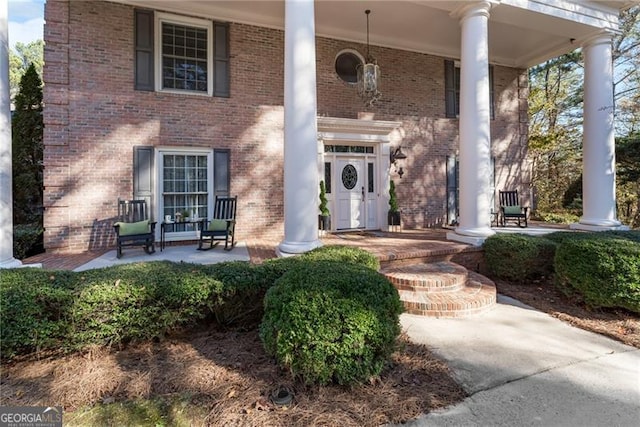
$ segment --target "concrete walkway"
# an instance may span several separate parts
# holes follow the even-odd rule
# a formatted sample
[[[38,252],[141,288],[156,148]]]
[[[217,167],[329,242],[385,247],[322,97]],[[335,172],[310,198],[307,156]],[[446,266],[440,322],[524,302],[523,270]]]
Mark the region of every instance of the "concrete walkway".
[[[415,342],[427,345],[437,356],[447,361],[456,379],[470,396],[459,404],[441,411],[430,413],[405,425],[414,427],[430,426],[640,426],[640,350],[569,325],[507,297],[499,296],[497,307],[486,314],[462,319],[435,319],[403,314],[401,321],[410,338]]]

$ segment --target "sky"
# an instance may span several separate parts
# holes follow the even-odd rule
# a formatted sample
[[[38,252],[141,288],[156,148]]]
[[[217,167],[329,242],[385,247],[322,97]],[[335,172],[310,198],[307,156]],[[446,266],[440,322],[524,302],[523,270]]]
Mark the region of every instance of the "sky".
[[[44,14],[44,0],[8,0],[8,18],[9,44],[12,49],[17,42],[28,43],[43,38]]]

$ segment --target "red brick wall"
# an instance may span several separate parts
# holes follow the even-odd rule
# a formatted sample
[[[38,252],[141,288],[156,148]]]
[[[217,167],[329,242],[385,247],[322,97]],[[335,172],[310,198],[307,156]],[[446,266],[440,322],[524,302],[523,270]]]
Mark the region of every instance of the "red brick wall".
[[[117,211],[117,198],[132,198],[132,156],[135,145],[201,147],[231,150],[231,193],[239,195],[238,238],[259,237],[280,239],[283,232],[282,156],[283,142],[283,31],[233,23],[230,27],[231,75],[231,98],[224,98],[137,91],[133,90],[133,7],[106,2],[75,2],[48,0],[46,4],[45,53],[45,246],[50,251],[78,251],[113,245],[113,235],[110,226]],[[383,99],[371,109],[377,120],[402,120],[403,150],[409,157],[404,166],[406,173],[402,179],[395,178],[405,225],[409,227],[427,227],[441,225],[446,220],[446,156],[457,152],[458,120],[444,118],[444,58],[372,46],[371,52],[382,68]],[[500,180],[510,186],[527,184],[520,181],[526,147],[526,74],[523,70],[495,67],[496,118],[491,125]],[[364,53],[364,46],[350,42],[317,38],[318,115],[355,118],[364,108],[354,89],[341,81],[334,72],[334,58],[340,50],[352,47]]]

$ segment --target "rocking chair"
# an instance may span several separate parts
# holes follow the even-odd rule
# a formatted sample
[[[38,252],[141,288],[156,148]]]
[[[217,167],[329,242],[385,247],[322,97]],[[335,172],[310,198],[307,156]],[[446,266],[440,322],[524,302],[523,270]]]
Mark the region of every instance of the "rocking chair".
[[[126,246],[144,246],[144,249],[147,254],[153,254],[155,251],[154,245],[155,241],[155,228],[156,222],[150,222],[146,202],[145,200],[122,200],[118,199],[118,221],[114,225],[117,242],[117,258],[122,258],[122,248]]]
[[[235,230],[236,216],[237,196],[231,197],[224,197],[216,196],[212,220],[202,219],[200,226],[200,238],[197,250],[207,250],[211,249],[224,239],[226,251],[232,250],[235,245],[235,239],[234,234]],[[210,239],[210,246],[207,248],[203,248],[203,244],[206,239]]]
[[[499,191],[499,196],[501,220],[501,224],[504,228],[506,225],[506,221],[510,219],[517,220],[518,226],[522,228],[521,221],[523,219],[525,228],[528,226],[527,221],[527,213],[529,208],[520,205],[517,189],[513,191]]]

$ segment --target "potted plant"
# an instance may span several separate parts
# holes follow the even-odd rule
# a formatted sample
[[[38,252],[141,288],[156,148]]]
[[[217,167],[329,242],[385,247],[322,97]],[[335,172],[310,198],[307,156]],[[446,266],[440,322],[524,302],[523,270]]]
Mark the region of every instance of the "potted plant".
[[[328,201],[326,197],[326,188],[325,184],[323,180],[321,180],[319,186],[320,184],[320,193],[319,197],[320,201],[319,208],[320,213],[318,217],[320,230],[330,230],[331,226],[330,217],[330,212],[327,205]]]
[[[400,226],[401,222],[400,209],[399,211],[395,188],[395,184],[393,180],[391,180],[390,183],[389,195],[390,195],[389,203],[388,220],[388,225],[393,226]]]
[[[185,209],[182,213],[182,219],[184,222],[188,222],[189,221],[190,213],[189,211]]]

